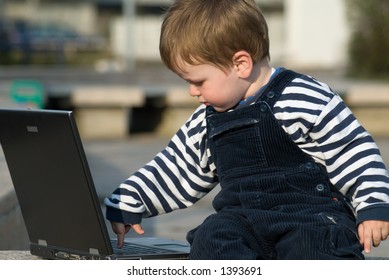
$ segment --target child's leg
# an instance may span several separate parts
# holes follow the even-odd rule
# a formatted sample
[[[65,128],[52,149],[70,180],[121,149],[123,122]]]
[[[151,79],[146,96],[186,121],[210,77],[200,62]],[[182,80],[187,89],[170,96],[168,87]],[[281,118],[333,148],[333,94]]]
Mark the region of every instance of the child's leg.
[[[243,217],[224,213],[218,213],[208,217],[200,226],[188,233],[187,238],[191,246],[190,259],[205,259],[207,260],[214,259],[267,259],[272,257],[264,252],[269,251],[264,248],[264,244],[256,240],[252,234],[251,230],[247,223]],[[262,251],[264,255],[260,256]]]
[[[356,227],[354,221],[345,216],[324,213],[316,214],[321,222],[314,224],[302,224],[294,229],[289,231],[276,245],[277,257],[280,259],[364,259],[362,252],[362,248],[356,234]]]

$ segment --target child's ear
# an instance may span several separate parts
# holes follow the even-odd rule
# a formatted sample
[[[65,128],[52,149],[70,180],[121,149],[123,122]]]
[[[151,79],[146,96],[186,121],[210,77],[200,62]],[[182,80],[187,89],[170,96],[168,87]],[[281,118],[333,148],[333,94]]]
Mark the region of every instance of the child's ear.
[[[253,67],[253,61],[250,54],[248,52],[244,51],[239,51],[234,54],[233,59],[233,63],[235,71],[237,72],[239,77],[244,78],[248,78],[251,74]]]

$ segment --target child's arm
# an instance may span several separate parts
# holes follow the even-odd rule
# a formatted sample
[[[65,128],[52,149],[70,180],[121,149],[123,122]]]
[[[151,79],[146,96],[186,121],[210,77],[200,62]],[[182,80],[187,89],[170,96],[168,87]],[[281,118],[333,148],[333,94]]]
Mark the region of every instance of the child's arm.
[[[332,92],[328,86],[314,79],[305,76],[292,82],[284,91],[274,108],[275,115],[295,143],[304,151],[326,167],[331,182],[352,204],[356,213],[356,222],[359,226],[359,237],[367,252],[371,250],[371,244],[378,245],[380,241],[385,239],[388,233],[389,209],[389,176],[377,145],[371,136],[360,124],[341,98]]]
[[[106,216],[108,220],[125,225],[133,225],[141,223],[142,218],[155,216],[161,214],[188,207],[192,205],[204,196],[217,185],[218,179],[214,172],[214,166],[209,157],[209,151],[206,144],[205,106],[201,105],[189,119],[173,137],[166,148],[155,156],[155,158],[137,171],[117,188],[110,197],[104,200],[107,211]],[[121,228],[120,233],[127,232]]]
[[[363,245],[365,253],[370,253],[372,244],[375,248],[380,245],[381,241],[386,240],[389,234],[389,222],[385,221],[373,220],[368,220],[370,221],[365,221],[359,224],[358,229],[358,233],[361,245]]]

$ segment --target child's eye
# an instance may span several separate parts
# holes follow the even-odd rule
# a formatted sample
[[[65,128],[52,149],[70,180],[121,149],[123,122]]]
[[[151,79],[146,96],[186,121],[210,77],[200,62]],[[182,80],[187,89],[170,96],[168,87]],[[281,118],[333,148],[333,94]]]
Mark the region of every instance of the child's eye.
[[[193,84],[193,85],[197,87],[202,86],[203,82],[204,81],[195,81],[191,83]]]
[[[203,80],[199,81],[189,80],[184,80],[191,85],[197,87],[198,87],[202,86],[204,82]]]

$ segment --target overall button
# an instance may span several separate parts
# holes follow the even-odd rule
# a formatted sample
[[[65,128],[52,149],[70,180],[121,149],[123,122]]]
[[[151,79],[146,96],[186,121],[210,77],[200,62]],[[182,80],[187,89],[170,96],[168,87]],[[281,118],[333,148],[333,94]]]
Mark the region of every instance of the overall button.
[[[260,106],[260,110],[261,112],[265,112],[269,109],[268,108],[267,106],[263,104],[263,105]]]
[[[316,186],[316,190],[320,192],[321,192],[325,190],[325,185],[323,184],[319,184],[317,185]]]
[[[270,99],[274,97],[275,95],[276,94],[272,91],[270,91],[269,93],[268,91],[267,97]]]
[[[313,169],[315,166],[313,162],[309,162],[305,164],[305,167],[308,169]]]

